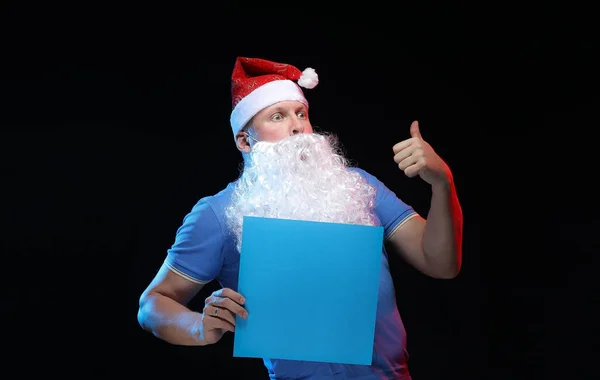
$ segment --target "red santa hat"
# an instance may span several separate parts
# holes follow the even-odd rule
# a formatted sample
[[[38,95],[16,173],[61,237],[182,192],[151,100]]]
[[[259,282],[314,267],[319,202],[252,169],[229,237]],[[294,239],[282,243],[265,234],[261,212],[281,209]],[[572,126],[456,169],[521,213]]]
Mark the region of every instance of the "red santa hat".
[[[300,87],[311,89],[318,85],[318,76],[313,68],[308,68],[301,72],[298,68],[288,64],[279,63],[257,58],[237,57],[231,78],[232,94],[232,110],[230,121],[234,136],[244,127],[249,120],[261,110],[280,101],[300,101],[308,107],[308,103]]]

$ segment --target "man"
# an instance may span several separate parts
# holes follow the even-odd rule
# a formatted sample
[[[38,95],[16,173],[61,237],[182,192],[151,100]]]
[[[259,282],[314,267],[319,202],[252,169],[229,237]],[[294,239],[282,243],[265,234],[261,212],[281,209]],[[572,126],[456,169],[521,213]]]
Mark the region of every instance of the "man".
[[[244,158],[244,169],[239,179],[215,195],[202,198],[185,218],[163,265],[152,282],[141,296],[138,317],[141,326],[167,342],[179,345],[205,345],[217,343],[224,333],[235,331],[235,316],[247,317],[244,296],[236,292],[237,287],[243,217],[247,215],[328,222],[383,226],[385,238],[401,257],[426,275],[437,278],[454,278],[461,265],[462,215],[449,167],[422,138],[416,120],[410,127],[410,138],[393,146],[394,160],[408,177],[419,176],[431,185],[432,195],[430,210],[426,221],[373,176],[361,169],[350,167],[340,152],[334,136],[314,132],[309,117],[308,103],[300,86],[313,89],[319,81],[313,68],[301,72],[294,66],[252,58],[237,58],[232,75],[233,106],[231,124],[235,141]],[[385,250],[381,254],[381,271],[372,366],[366,366],[263,359],[272,379],[358,378],[363,379],[410,379],[407,363],[405,330],[396,306],[393,284]],[[185,306],[205,284],[216,279],[224,287],[206,298],[203,312],[192,311]]]

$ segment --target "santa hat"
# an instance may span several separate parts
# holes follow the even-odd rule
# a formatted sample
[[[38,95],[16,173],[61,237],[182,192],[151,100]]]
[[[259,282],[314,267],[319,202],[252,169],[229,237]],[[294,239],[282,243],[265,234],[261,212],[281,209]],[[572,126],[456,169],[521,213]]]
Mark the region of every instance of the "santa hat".
[[[255,58],[237,57],[231,78],[232,94],[232,110],[230,121],[234,136],[242,129],[251,118],[264,108],[281,101],[300,101],[308,107],[308,103],[300,87],[312,89],[318,84],[318,76],[313,68],[307,68],[302,72],[297,68],[291,65]]]

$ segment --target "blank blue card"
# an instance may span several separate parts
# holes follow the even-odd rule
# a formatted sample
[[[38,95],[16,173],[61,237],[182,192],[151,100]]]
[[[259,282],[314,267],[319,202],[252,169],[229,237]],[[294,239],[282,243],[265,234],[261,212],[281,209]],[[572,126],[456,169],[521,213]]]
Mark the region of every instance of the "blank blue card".
[[[280,359],[370,365],[372,361],[372,355],[383,241],[383,228],[378,226],[366,226],[253,217],[244,217],[238,291],[246,298],[247,320],[237,317],[234,338],[234,357]]]

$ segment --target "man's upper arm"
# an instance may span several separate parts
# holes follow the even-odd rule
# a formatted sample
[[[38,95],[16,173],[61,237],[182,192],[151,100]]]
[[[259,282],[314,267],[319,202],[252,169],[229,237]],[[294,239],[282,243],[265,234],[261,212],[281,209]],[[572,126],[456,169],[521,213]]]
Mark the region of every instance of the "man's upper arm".
[[[431,276],[429,272],[423,249],[423,238],[426,220],[419,215],[415,214],[400,223],[393,231],[387,240],[391,245],[394,251],[407,263],[426,275]]]
[[[154,294],[159,294],[174,300],[183,305],[186,305],[202,288],[204,284],[192,281],[174,272],[165,264],[163,264],[152,281],[143,293],[140,299],[140,304],[148,296]]]

